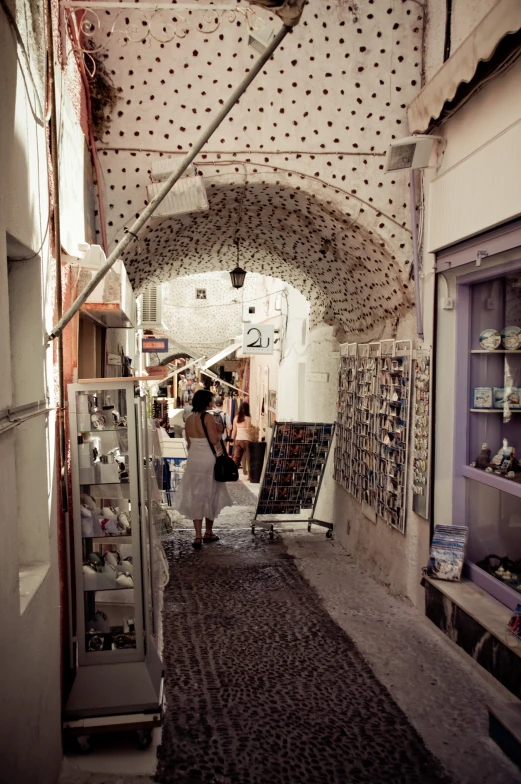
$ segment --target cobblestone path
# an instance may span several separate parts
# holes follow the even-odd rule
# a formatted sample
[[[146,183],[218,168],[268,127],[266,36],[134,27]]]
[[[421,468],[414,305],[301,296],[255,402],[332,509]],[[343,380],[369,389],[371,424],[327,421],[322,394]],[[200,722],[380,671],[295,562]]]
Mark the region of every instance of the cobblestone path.
[[[451,781],[344,631],[329,617],[313,588],[302,577],[278,536],[272,543],[262,531],[254,538],[248,530],[227,528],[221,531],[221,541],[194,552],[190,532],[178,531],[164,543],[172,572],[164,602],[164,655],[166,672],[167,710],[159,756],[159,781],[163,784],[302,784],[447,784]]]

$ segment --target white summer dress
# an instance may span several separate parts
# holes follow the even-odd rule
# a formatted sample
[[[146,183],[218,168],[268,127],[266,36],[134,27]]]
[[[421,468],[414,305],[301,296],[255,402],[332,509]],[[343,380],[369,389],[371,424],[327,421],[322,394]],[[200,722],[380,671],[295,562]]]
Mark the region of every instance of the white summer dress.
[[[225,483],[215,482],[214,475],[215,457],[206,438],[190,438],[190,446],[185,470],[178,489],[175,495],[174,508],[187,518],[193,520],[207,519],[214,520],[224,507],[233,505]],[[219,454],[220,446],[215,448]]]

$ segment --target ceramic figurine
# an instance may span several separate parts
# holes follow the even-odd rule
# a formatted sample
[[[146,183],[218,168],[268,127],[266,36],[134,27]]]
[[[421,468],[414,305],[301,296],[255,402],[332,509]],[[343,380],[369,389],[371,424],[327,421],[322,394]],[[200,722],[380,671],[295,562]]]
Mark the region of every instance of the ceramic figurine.
[[[475,464],[476,467],[483,470],[489,466],[491,457],[491,451],[488,447],[488,443],[482,443],[481,451],[476,459]]]

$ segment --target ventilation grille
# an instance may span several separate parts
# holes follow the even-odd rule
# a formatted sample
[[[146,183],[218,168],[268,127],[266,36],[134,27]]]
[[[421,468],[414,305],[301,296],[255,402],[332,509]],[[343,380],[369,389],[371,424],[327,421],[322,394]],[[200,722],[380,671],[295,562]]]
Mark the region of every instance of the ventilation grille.
[[[152,326],[161,327],[162,315],[162,288],[161,284],[154,284],[147,289],[140,297],[140,319],[139,317],[140,326]]]
[[[153,214],[157,217],[167,217],[194,212],[205,211],[209,208],[203,177],[199,176],[181,178],[173,187],[166,197],[156,209]],[[155,197],[163,185],[159,183],[152,183],[146,187],[149,202]]]

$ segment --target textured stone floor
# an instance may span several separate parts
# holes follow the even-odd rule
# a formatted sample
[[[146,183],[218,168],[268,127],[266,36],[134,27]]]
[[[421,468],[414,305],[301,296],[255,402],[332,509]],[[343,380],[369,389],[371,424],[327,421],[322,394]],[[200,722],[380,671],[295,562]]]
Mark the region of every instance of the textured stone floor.
[[[326,613],[315,590],[303,578],[280,538],[271,543],[266,534],[253,539],[249,531],[227,528],[220,543],[204,546],[202,551],[193,551],[189,532],[179,532],[164,544],[171,566],[171,579],[164,598],[164,650],[168,707],[160,752],[159,781],[228,784],[281,784],[399,782],[414,784],[451,781],[390,695],[378,681],[352,641]]]
[[[165,661],[168,673],[168,704],[160,760],[160,782],[211,782],[215,784],[301,782],[308,784],[369,782],[445,782],[451,779],[460,784],[520,784],[521,774],[488,738],[486,702],[497,691],[481,677],[481,670],[432,627],[418,611],[364,574],[339,543],[325,538],[322,528],[309,535],[304,527],[272,541],[259,529],[255,539],[249,534],[257,488],[238,483],[232,487],[233,507],[226,509],[215,524],[222,541],[197,553],[191,547],[190,523],[174,515],[176,531],[167,543],[172,578],[165,597]],[[148,784],[148,778],[83,773],[65,769],[62,784]]]

